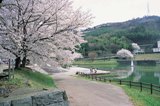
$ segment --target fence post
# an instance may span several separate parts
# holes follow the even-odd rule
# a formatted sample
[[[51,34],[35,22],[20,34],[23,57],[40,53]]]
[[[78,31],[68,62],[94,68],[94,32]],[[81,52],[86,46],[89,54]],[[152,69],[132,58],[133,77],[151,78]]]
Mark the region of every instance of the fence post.
[[[91,75],[92,79],[93,81],[93,75]]]
[[[84,73],[82,71],[82,75],[84,78]]]
[[[15,72],[14,67],[14,60],[12,58],[12,72],[13,76],[12,74],[13,77],[12,77],[14,80],[14,72],[15,74],[14,70]]]
[[[8,63],[8,70],[9,68],[8,73],[8,80],[10,80],[11,74],[11,62],[9,58]]]
[[[140,90],[142,93],[142,82],[140,82]]]
[[[94,81],[96,76],[94,74],[93,79]]]
[[[151,85],[151,95],[153,92],[153,85],[151,83],[150,87]]]
[[[90,75],[88,73],[88,77],[90,80]]]
[[[129,81],[130,89],[132,85],[131,86],[131,81]]]
[[[101,81],[101,77],[99,77],[99,81]]]
[[[14,60],[13,59],[9,59],[9,65],[10,63],[9,67],[9,71],[11,71],[7,74],[9,74],[9,78],[12,79],[13,78],[14,80]]]
[[[123,81],[119,80],[120,81],[120,85],[123,83],[121,82]]]
[[[82,72],[79,74],[83,77],[84,77]]]

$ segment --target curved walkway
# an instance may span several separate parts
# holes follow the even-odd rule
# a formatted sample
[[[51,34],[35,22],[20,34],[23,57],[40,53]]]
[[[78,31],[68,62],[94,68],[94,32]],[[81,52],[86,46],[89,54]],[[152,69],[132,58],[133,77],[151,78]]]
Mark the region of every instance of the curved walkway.
[[[73,67],[68,70],[68,71],[61,73],[57,73],[53,75],[58,87],[61,89],[65,90],[68,96],[70,102],[70,106],[133,106],[133,105],[126,94],[124,92],[121,88],[114,85],[103,83],[92,81],[82,79],[74,77],[76,71],[87,71],[87,69],[83,68]]]

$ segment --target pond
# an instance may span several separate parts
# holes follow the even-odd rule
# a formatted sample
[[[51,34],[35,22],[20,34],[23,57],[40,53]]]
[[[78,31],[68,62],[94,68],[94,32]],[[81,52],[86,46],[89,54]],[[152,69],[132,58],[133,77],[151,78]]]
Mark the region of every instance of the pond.
[[[142,66],[138,65],[134,67],[129,70],[128,71],[128,72],[132,72],[132,74],[131,74],[125,78],[125,79],[133,81],[143,82],[155,84],[160,85],[160,64],[158,64],[154,66],[146,65],[148,66]]]
[[[132,67],[129,65],[126,66],[120,65],[111,69],[111,72],[114,73],[118,74],[119,78],[126,80],[129,80],[137,82],[143,82],[155,84],[160,85],[160,64],[158,64],[154,66],[152,65],[144,65],[146,66],[142,65],[144,66],[140,65],[137,65],[133,67]],[[105,70],[107,69],[102,68]]]
[[[158,85],[160,85],[160,64],[152,65],[146,64],[148,65],[134,65],[134,67],[130,67],[132,66],[130,64],[126,65],[119,65],[121,64],[115,66],[103,65],[89,65],[91,66],[98,69],[103,70],[110,70],[112,74],[113,73],[118,75],[120,79],[129,80],[137,82],[143,82],[150,83]],[[84,67],[89,67],[87,66],[81,66]]]

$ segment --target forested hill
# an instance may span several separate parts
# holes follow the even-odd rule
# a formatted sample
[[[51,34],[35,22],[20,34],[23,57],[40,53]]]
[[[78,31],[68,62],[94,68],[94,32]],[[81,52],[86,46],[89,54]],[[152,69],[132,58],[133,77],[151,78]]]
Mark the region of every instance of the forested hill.
[[[146,17],[133,19],[125,22],[112,23],[108,23],[96,26],[92,28],[87,28],[89,29],[84,30],[85,36],[85,38],[88,42],[84,44],[81,45],[80,52],[85,56],[89,56],[89,54],[92,54],[100,56],[105,56],[108,54],[114,54],[119,50],[122,48],[128,49],[132,51],[131,43],[136,43],[139,45],[150,45],[149,49],[146,47],[148,50],[145,51],[148,52],[152,52],[152,47],[153,49],[154,44],[156,44],[156,41],[160,40],[160,17],[158,16],[144,16]]]
[[[140,44],[153,42],[160,39],[160,17],[158,16],[146,16],[142,18],[138,18],[130,20],[125,22],[113,23],[108,23],[96,26],[92,28],[89,28],[85,30],[86,36],[97,36],[107,34],[113,36],[124,36],[131,40],[131,41],[136,42]]]

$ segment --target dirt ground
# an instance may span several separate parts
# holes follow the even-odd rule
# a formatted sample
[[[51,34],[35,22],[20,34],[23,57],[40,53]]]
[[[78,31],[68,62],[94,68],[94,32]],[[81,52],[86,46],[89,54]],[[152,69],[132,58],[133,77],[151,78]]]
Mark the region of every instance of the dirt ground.
[[[68,96],[70,104],[70,106],[133,106],[132,102],[130,101],[128,97],[121,88],[111,84],[102,83],[93,81],[85,80],[80,78],[76,78],[74,74],[78,71],[82,72],[86,72],[90,70],[88,69],[76,67],[71,67],[68,71],[59,73],[55,73],[53,76],[59,88],[65,90]]]

